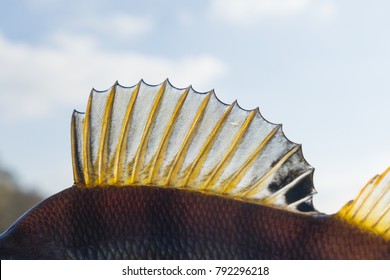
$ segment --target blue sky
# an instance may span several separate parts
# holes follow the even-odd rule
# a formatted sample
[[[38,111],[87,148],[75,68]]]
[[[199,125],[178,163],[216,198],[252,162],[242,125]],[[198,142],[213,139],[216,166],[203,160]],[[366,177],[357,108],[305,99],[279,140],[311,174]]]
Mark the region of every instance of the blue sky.
[[[168,77],[173,85],[181,88],[192,84],[197,91],[207,91],[214,88],[218,97],[227,104],[237,99],[242,108],[250,109],[259,106],[264,118],[275,123],[283,123],[284,132],[290,140],[303,144],[303,152],[308,162],[316,168],[314,178],[317,192],[314,203],[320,211],[335,212],[345,203],[354,197],[372,176],[385,170],[390,164],[390,135],[389,124],[390,85],[388,76],[390,71],[389,1],[315,0],[248,0],[172,1],[76,1],[23,0],[19,1],[2,1],[0,12],[0,164],[14,172],[19,182],[46,195],[53,194],[73,184],[70,148],[70,119],[73,109],[84,112],[91,87],[101,90],[108,89],[117,79],[122,85],[131,86],[143,78],[147,83],[158,84]]]

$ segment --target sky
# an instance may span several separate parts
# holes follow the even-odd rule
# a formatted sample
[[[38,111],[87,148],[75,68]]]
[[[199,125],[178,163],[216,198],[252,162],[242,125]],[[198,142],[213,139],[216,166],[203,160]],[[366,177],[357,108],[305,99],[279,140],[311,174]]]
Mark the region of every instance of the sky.
[[[355,196],[371,177],[384,171],[390,164],[390,84],[389,80],[390,66],[390,2],[383,0],[362,1],[342,0],[285,0],[133,1],[82,1],[32,0],[6,1],[0,3],[0,166],[12,171],[21,185],[47,196],[71,186],[73,181],[70,147],[70,121],[73,108],[84,112],[91,89],[106,90],[117,81],[123,86],[132,86],[142,78],[149,84],[158,84],[168,78],[175,87],[193,86],[195,90],[202,92],[214,89],[220,100],[228,104],[237,99],[240,106],[247,109],[258,107],[265,118],[274,123],[282,123],[284,132],[291,141],[301,144],[305,158],[315,168],[314,181],[317,192],[313,202],[318,210],[327,213],[334,213]]]

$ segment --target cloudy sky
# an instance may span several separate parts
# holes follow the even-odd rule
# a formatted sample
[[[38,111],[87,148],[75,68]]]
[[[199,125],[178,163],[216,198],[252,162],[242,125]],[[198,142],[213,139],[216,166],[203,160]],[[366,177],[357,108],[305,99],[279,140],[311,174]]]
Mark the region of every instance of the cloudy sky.
[[[149,1],[83,1],[31,0],[5,1],[0,4],[0,163],[2,167],[12,170],[20,183],[47,195],[53,194],[73,184],[70,148],[70,119],[73,109],[84,111],[91,88],[106,90],[117,80],[124,86],[134,85],[142,78],[149,84],[158,84],[168,77],[173,85],[181,88],[192,84],[197,91],[207,91],[214,88],[221,101],[230,103],[236,99],[243,108],[250,109],[259,106],[264,117],[273,123],[283,123],[284,132],[291,141],[303,144],[303,152],[308,162],[315,167],[316,205],[319,210],[330,213],[336,211],[356,194],[372,176],[385,170],[390,164],[390,84],[389,80],[390,66],[390,2],[383,0],[362,1],[342,0],[271,0]]]

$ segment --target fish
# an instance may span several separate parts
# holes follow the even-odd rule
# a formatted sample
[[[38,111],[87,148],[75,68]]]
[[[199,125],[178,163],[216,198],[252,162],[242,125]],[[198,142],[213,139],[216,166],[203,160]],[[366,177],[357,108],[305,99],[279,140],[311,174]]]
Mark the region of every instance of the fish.
[[[316,193],[313,182],[314,169],[304,158],[301,145],[292,142],[284,134],[281,125],[269,122],[260,113],[259,109],[245,110],[236,103],[226,104],[219,100],[213,90],[203,93],[195,91],[192,87],[176,88],[167,80],[157,85],[149,85],[142,80],[134,86],[124,87],[117,82],[106,91],[91,90],[85,114],[74,110],[71,123],[72,157],[74,185],[46,199],[25,213],[0,236],[0,259],[242,259],[390,259],[390,168],[372,178],[357,196],[334,214],[329,215],[320,212],[313,206],[313,197]]]

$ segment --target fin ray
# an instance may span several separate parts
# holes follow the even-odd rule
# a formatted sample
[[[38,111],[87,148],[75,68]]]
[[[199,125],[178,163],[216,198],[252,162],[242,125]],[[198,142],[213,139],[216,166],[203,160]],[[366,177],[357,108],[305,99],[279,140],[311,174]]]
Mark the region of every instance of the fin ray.
[[[312,182],[313,169],[305,160],[301,151],[301,146],[291,142],[284,135],[280,126],[267,122],[260,114],[258,109],[247,111],[240,108],[236,102],[229,105],[220,102],[212,91],[202,94],[195,91],[190,87],[183,89],[174,88],[168,80],[157,86],[149,86],[141,80],[136,86],[126,88],[116,84],[108,90],[103,92],[91,91],[85,115],[74,111],[72,119],[72,158],[75,183],[76,187],[133,186],[145,185],[174,188],[182,188],[285,209],[291,211],[317,213],[312,204],[314,189]]]
[[[252,121],[255,115],[256,111],[254,110],[253,110],[246,119],[239,130],[234,139],[228,150],[218,164],[207,180],[204,185],[204,189],[207,190],[214,182],[216,177],[220,176],[221,170],[226,164],[226,163],[232,159],[232,154],[237,150],[238,146],[248,127]]]
[[[390,166],[384,173],[375,176],[370,180],[353,201],[346,204],[337,214],[337,216],[346,221],[363,229],[373,232],[382,236],[387,239],[390,239]]]
[[[201,149],[201,151],[197,156],[191,165],[189,169],[188,174],[185,179],[185,184],[183,185],[188,185],[191,180],[193,181],[200,171],[200,168],[197,168],[197,166],[201,166],[203,164],[206,159],[207,154],[209,153],[212,146],[215,142],[217,136],[220,132],[224,123],[225,123],[228,116],[231,112],[235,104],[233,102],[223,114],[221,118],[218,121],[213,131],[208,137]]]
[[[235,174],[234,174],[230,177],[228,182],[226,182],[224,189],[221,191],[229,193],[242,178],[247,172],[250,167],[254,162],[259,155],[264,149],[265,147],[280,128],[280,126],[275,126],[272,130],[263,140],[258,146],[256,150],[250,155],[244,164],[242,164],[239,170],[237,170]]]
[[[107,176],[106,172],[107,168],[108,146],[107,148],[108,142],[108,136],[110,129],[111,124],[110,120],[113,103],[114,98],[115,94],[115,90],[116,86],[114,85],[111,89],[108,98],[107,103],[103,117],[103,120],[101,132],[100,141],[97,159],[98,173],[98,184],[102,184],[103,181]]]
[[[209,102],[212,93],[208,93],[203,101],[189,130],[186,135],[184,140],[174,160],[170,171],[168,174],[166,181],[168,185],[176,178],[172,178],[177,171],[179,167],[184,159],[184,157],[196,130],[204,114],[206,107]]]
[[[129,135],[130,121],[132,117],[134,106],[138,96],[142,82],[141,80],[137,85],[134,90],[131,94],[131,99],[126,111],[125,117],[122,124],[120,136],[118,144],[118,148],[115,155],[115,161],[116,171],[114,179],[114,183],[119,182],[125,182],[126,178],[123,178],[122,174],[124,173],[125,164],[127,148],[127,144]]]
[[[167,141],[171,135],[175,123],[177,119],[178,115],[181,110],[190,90],[188,87],[180,97],[175,107],[172,115],[165,130],[154,157],[150,171],[150,177],[149,182],[154,182],[155,177],[157,176],[156,171],[160,169],[161,167],[160,162],[161,164],[162,159],[160,155],[165,153],[165,151],[167,148],[168,141]]]
[[[135,158],[135,162],[133,167],[133,171],[132,173],[133,177],[132,181],[134,182],[138,182],[138,178],[140,174],[140,166],[142,166],[146,149],[146,145],[150,135],[153,124],[154,126],[154,121],[156,117],[158,109],[161,103],[161,100],[166,88],[167,81],[165,81],[160,88],[154,101],[152,107],[151,112],[148,117],[145,127],[143,131],[141,139]]]
[[[77,182],[84,187],[86,185],[85,181],[84,172],[85,172],[82,168],[83,164],[82,159],[83,161],[83,134],[82,136],[83,130],[84,114],[74,111],[72,116],[71,131],[72,159],[73,171],[75,182]]]

